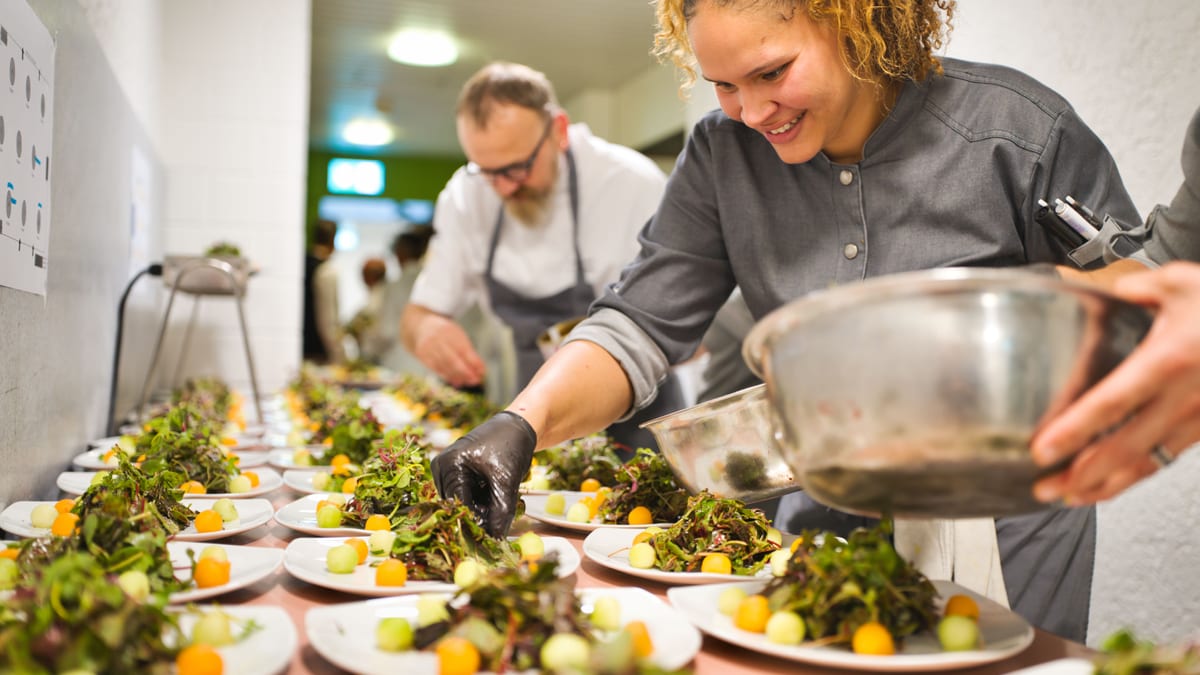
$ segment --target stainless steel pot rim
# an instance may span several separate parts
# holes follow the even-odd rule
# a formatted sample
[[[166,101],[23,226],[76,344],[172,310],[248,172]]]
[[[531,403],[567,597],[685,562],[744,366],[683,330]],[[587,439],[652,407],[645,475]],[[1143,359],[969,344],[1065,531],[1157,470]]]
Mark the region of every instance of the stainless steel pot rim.
[[[763,358],[775,337],[785,333],[796,325],[852,305],[878,302],[885,299],[898,297],[984,291],[1065,292],[1086,295],[1118,304],[1130,304],[1100,289],[1053,276],[1033,273],[1022,268],[983,268],[949,267],[885,275],[850,284],[814,292],[783,305],[767,315],[754,326],[743,343],[743,358],[752,372],[764,379]]]
[[[726,408],[758,398],[765,398],[766,384],[761,384],[737,391],[646,421],[638,426],[643,429],[658,426],[669,421],[676,420],[689,423],[694,420],[708,417]]]

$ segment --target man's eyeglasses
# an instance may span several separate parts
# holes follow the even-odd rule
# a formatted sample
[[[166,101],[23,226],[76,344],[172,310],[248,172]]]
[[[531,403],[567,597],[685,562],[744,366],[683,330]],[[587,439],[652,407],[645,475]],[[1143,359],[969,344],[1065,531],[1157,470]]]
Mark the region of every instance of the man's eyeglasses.
[[[532,152],[526,160],[514,163],[495,169],[484,168],[473,162],[468,162],[465,169],[469,175],[481,175],[491,181],[501,177],[515,183],[521,183],[529,177],[532,167],[542,147],[550,133],[554,119],[552,116],[547,122],[543,132]]]

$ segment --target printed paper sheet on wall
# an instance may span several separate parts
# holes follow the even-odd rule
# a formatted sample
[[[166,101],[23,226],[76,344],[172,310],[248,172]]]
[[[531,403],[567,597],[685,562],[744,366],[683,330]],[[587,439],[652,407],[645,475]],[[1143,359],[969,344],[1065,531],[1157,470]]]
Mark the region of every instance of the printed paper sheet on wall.
[[[51,203],[54,42],[49,32],[24,0],[0,0],[0,187],[4,202],[0,210],[0,285],[45,296],[49,253]]]

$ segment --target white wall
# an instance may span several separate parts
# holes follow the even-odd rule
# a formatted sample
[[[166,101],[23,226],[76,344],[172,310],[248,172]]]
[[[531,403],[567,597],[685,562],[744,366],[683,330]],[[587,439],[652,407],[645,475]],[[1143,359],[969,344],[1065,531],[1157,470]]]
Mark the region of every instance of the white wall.
[[[1010,65],[1027,72],[1065,96],[1085,120],[1107,144],[1140,211],[1146,214],[1156,203],[1169,201],[1180,183],[1179,152],[1187,122],[1200,104],[1200,5],[1191,0],[1163,0],[1134,3],[1115,0],[1076,0],[1072,2],[960,0],[947,55]]]
[[[1109,0],[1049,2],[1042,0],[960,0],[947,55],[1018,67],[1061,93],[1107,144],[1140,211],[1146,214],[1154,204],[1169,202],[1181,183],[1179,155],[1187,122],[1200,103],[1200,3],[1190,0],[1161,0],[1138,3]],[[1088,642],[1094,645],[1121,626],[1130,626],[1156,640],[1177,640],[1196,635],[1200,627],[1200,540],[1193,536],[1200,513],[1195,487],[1200,481],[1200,457],[1190,457],[1170,470],[1100,508],[1097,555]]]
[[[0,507],[18,500],[54,498],[54,479],[89,440],[105,436],[108,396],[119,299],[130,277],[130,220],[134,201],[133,157],[144,157],[148,182],[138,203],[155,223],[162,211],[160,171],[150,140],[114,75],[83,12],[76,3],[59,0],[35,0],[29,4],[55,40],[51,215],[46,297],[0,286],[0,419],[0,499]],[[147,350],[147,325],[130,316],[126,324],[126,353]],[[154,252],[159,240],[152,231],[147,247]]]
[[[130,105],[144,128],[153,140],[158,138],[160,62],[161,17],[160,0],[80,0],[81,7]]]
[[[217,240],[232,240],[262,270],[250,280],[245,301],[250,338],[261,391],[278,390],[297,369],[300,358],[304,206],[307,148],[310,36],[310,4],[305,0],[219,0],[207,2],[162,2],[162,63],[160,69],[160,149],[167,173],[166,253],[198,254]],[[202,303],[183,373],[219,375],[241,391],[249,391],[249,381],[233,299],[208,297]],[[173,311],[173,324],[160,372],[168,376],[173,369],[190,303],[185,301]]]

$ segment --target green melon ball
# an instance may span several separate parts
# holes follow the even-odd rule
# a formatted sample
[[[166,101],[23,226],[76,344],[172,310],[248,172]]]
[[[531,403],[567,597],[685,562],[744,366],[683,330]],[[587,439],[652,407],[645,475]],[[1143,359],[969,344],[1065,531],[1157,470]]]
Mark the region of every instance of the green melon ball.
[[[377,530],[372,532],[368,539],[368,552],[372,555],[380,556],[389,555],[397,535],[396,532],[389,530]]]
[[[343,516],[343,512],[338,507],[331,505],[325,505],[317,512],[317,523],[320,528],[335,528],[340,526]]]
[[[588,664],[590,656],[590,646],[586,639],[581,636],[571,633],[557,633],[548,638],[540,650],[541,663],[543,670],[551,672],[576,672],[583,671]]]
[[[30,516],[32,526],[38,528],[50,528],[53,524],[55,519],[57,518],[58,512],[52,504],[40,504],[32,509]]]
[[[937,635],[942,648],[946,651],[968,651],[976,649],[979,643],[979,631],[977,623],[969,617],[958,615],[953,615],[942,618],[937,627]]]
[[[252,490],[253,486],[249,477],[240,474],[229,479],[228,484],[228,491],[235,494],[248,492]]]
[[[150,595],[150,585],[148,577],[144,572],[137,570],[129,570],[119,575],[117,581],[118,586],[129,596],[136,601],[143,601]]]
[[[406,651],[412,647],[413,641],[413,631],[407,619],[400,617],[388,617],[381,620],[376,628],[376,646],[382,650],[392,652]]]
[[[326,566],[331,573],[338,574],[348,574],[353,573],[359,562],[358,553],[355,548],[347,544],[342,544],[331,548],[327,551],[326,558]]]
[[[226,498],[217,499],[213,506],[213,510],[221,516],[223,522],[227,523],[238,520],[239,515],[233,500]]]
[[[235,642],[230,619],[225,613],[218,611],[210,611],[203,614],[197,621],[192,631],[192,643],[197,644],[203,644],[215,647],[227,646]]]
[[[199,556],[199,559],[213,558],[219,562],[228,562],[228,555],[224,548],[216,545],[210,545],[203,548]]]
[[[621,609],[619,601],[613,596],[605,595],[599,597],[595,600],[593,610],[590,616],[590,622],[598,629],[606,631],[617,631],[621,626]]]
[[[648,542],[642,542],[631,547],[629,555],[629,562],[632,567],[640,569],[649,569],[654,567],[656,559],[655,549]]]
[[[767,639],[773,643],[785,645],[796,645],[803,641],[805,634],[805,626],[802,619],[795,612],[787,611],[777,611],[769,617],[765,630]]]
[[[560,493],[554,493],[547,496],[544,508],[547,514],[554,515],[560,515],[564,514],[566,509],[565,502],[565,496]]]
[[[580,502],[575,502],[567,511],[566,518],[569,522],[580,523],[585,523],[589,522],[591,514],[587,505]]]

